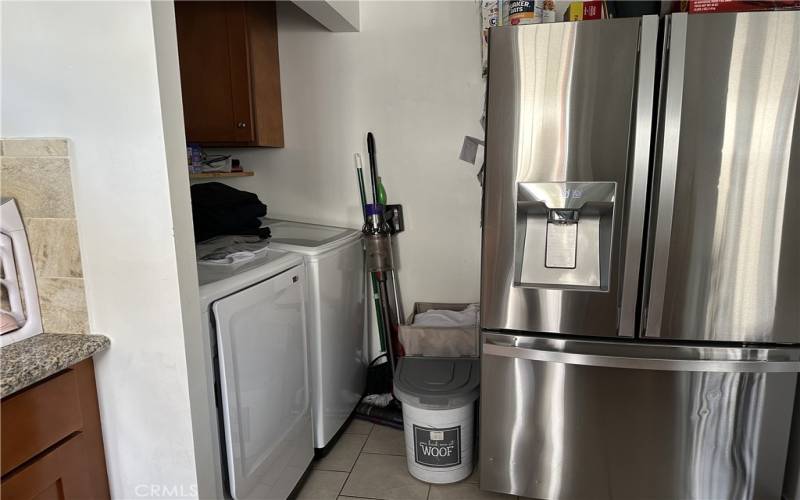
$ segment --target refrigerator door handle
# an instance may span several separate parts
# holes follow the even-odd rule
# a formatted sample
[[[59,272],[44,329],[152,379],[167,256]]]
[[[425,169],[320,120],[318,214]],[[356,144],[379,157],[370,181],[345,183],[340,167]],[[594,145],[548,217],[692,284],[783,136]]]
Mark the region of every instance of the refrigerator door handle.
[[[659,23],[658,15],[642,16],[640,29],[636,99],[633,120],[633,147],[631,157],[632,166],[630,179],[625,236],[623,244],[624,257],[622,286],[620,290],[620,303],[618,336],[633,337],[636,331],[636,311],[644,233],[644,226],[650,158],[656,71],[656,58]]]
[[[487,355],[535,361],[597,367],[644,370],[737,373],[765,373],[798,372],[800,368],[800,361],[789,356],[783,360],[769,359],[744,359],[728,358],[718,355],[710,359],[697,359],[697,357],[679,357],[686,354],[680,347],[668,348],[660,347],[661,353],[655,352],[647,353],[641,352],[636,356],[620,354],[614,355],[601,349],[596,352],[577,352],[580,348],[575,350],[561,349],[548,349],[544,346],[540,347],[522,347],[507,343],[496,343],[489,339],[485,339],[482,348],[483,355]],[[675,357],[666,357],[671,354]]]
[[[676,184],[682,108],[688,14],[682,13],[668,16],[669,30],[664,44],[668,44],[666,58],[666,76],[662,90],[664,97],[659,113],[657,147],[652,192],[654,197],[650,217],[655,221],[651,226],[654,231],[649,252],[649,282],[645,285],[647,318],[644,325],[646,337],[659,337],[660,333],[668,267]]]

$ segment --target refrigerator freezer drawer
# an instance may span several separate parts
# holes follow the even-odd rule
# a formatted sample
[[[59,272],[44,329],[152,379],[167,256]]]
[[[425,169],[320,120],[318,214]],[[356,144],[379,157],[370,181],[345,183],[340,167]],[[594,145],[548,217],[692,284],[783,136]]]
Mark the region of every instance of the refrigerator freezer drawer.
[[[630,346],[642,357],[610,356],[608,343],[538,339],[484,334],[481,377],[480,482],[483,489],[542,499],[711,499],[780,498],[788,445],[797,372],[796,350],[787,355],[794,361],[764,362],[779,352],[727,350],[674,348],[647,351],[648,346]],[[662,355],[671,350],[681,358],[671,365]],[[726,354],[734,354],[738,359],[725,361]]]

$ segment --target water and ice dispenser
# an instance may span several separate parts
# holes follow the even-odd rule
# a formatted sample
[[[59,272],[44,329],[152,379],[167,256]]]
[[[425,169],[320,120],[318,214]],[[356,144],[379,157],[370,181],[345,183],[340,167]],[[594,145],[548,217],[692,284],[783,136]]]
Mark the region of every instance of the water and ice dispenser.
[[[571,288],[607,290],[612,241],[613,217],[616,192],[616,182],[522,182],[518,185],[517,202],[517,232],[515,254],[515,285],[548,288]]]

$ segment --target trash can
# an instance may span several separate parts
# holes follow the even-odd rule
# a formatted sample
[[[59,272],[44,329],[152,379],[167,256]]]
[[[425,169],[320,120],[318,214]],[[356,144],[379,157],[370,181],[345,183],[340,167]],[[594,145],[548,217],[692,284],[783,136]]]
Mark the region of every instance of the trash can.
[[[470,358],[403,357],[399,361],[395,372],[394,394],[402,403],[407,462],[410,474],[423,481],[440,484],[456,482],[465,479],[471,474],[473,466],[474,404],[479,395],[479,359]]]

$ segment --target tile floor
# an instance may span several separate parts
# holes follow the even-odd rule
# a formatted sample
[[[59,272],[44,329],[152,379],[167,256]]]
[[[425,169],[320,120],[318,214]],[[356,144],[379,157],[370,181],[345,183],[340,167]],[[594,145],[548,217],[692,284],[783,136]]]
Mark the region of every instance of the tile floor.
[[[478,486],[478,476],[476,472],[462,482],[449,485],[431,485],[413,478],[407,471],[404,439],[402,431],[354,419],[327,455],[323,458],[312,463],[312,468],[298,494],[297,499],[329,500],[356,500],[361,499],[402,500],[517,500],[515,496],[499,494],[480,490]]]

